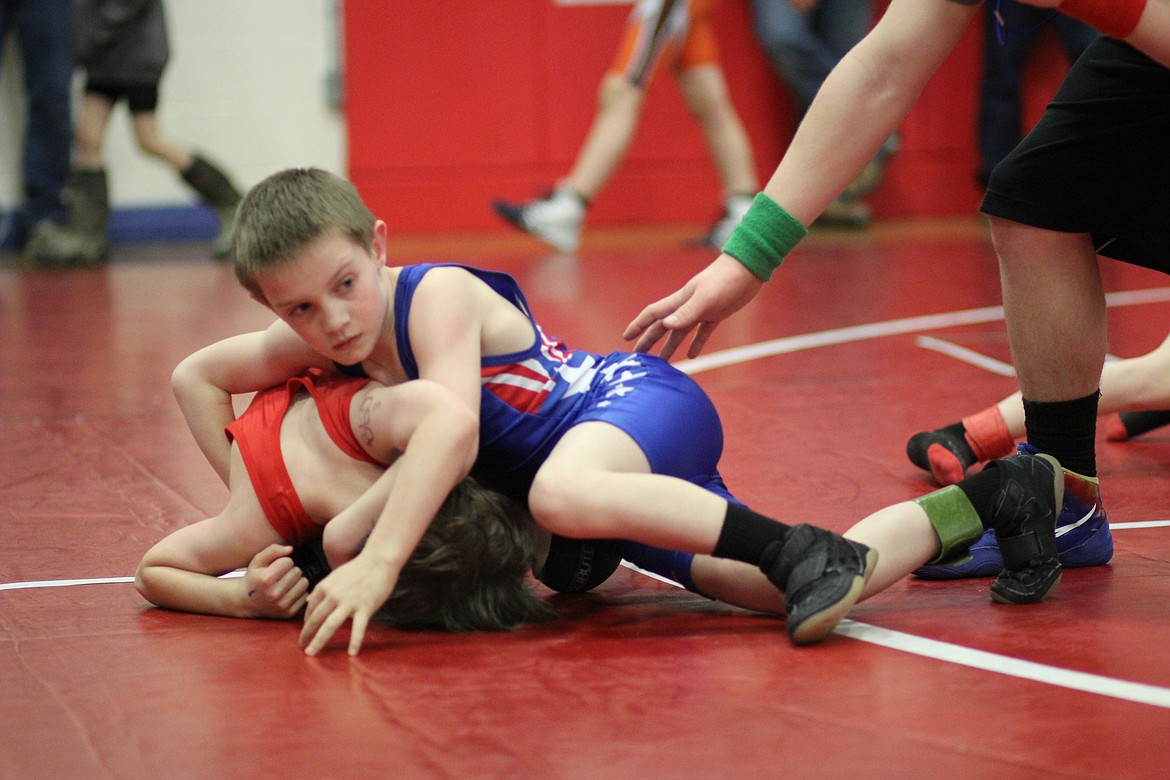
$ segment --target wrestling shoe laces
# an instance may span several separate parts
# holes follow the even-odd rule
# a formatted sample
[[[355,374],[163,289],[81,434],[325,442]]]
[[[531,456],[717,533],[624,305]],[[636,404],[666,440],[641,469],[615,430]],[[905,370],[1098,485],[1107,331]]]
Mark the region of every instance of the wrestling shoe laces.
[[[765,549],[760,567],[774,585],[784,593],[787,613],[787,630],[791,641],[797,645],[814,643],[826,637],[858,599],[877,561],[877,551],[824,529],[802,524],[792,528],[783,541],[774,542]]]

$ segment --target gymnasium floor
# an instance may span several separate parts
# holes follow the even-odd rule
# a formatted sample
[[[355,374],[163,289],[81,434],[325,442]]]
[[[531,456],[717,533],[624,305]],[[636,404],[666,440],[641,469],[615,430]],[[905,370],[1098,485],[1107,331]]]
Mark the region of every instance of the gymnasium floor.
[[[129,582],[141,553],[167,532],[219,510],[227,494],[192,443],[169,392],[169,371],[187,353],[224,336],[265,326],[271,316],[238,288],[229,268],[206,260],[204,244],[118,246],[109,268],[58,273],[18,271],[9,252],[0,264],[0,778],[221,778],[225,777],[566,778],[860,777],[865,778],[1165,778],[1170,731],[1170,431],[1157,431],[1128,444],[1099,442],[1099,464],[1118,549],[1112,566],[1068,571],[1053,598],[1033,607],[992,606],[986,580],[942,584],[908,580],[856,608],[835,635],[816,647],[791,647],[779,621],[720,606],[625,568],[592,595],[555,600],[563,620],[505,635],[447,635],[374,628],[357,660],[336,649],[309,660],[297,649],[297,624],[193,616],[149,607]],[[978,410],[1013,391],[994,258],[981,223],[971,220],[880,224],[864,234],[816,232],[751,306],[721,327],[703,359],[686,364],[711,395],[724,416],[727,443],[723,471],[732,489],[761,512],[843,531],[868,512],[931,488],[903,454],[907,436]],[[592,232],[577,258],[549,256],[522,236],[393,242],[394,261],[460,260],[517,275],[548,332],[601,352],[619,347],[622,327],[644,304],[672,290],[714,256],[681,247],[694,230]],[[1103,260],[1111,304],[1111,353],[1130,357],[1157,346],[1170,328],[1170,279]]]

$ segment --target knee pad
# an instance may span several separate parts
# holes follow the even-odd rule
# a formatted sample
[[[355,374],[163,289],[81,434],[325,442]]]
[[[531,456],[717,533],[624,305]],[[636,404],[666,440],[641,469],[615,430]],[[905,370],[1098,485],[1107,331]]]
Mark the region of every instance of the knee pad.
[[[589,591],[607,580],[616,570],[621,561],[618,542],[614,540],[581,540],[564,538],[554,534],[551,538],[550,547],[545,564],[537,578],[542,584],[559,593],[581,593]]]

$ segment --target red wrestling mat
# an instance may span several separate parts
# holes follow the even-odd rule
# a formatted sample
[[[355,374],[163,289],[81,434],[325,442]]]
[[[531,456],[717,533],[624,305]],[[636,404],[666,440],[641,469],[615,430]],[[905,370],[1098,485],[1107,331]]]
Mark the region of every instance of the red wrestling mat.
[[[237,288],[229,269],[203,260],[204,246],[118,247],[117,262],[102,271],[48,274],[17,272],[8,256],[0,263],[0,343],[5,365],[0,382],[0,691],[0,778],[219,777],[278,772],[290,777],[780,777],[1162,777],[1166,763],[1160,737],[1170,732],[1170,599],[1170,493],[1165,488],[1170,432],[1154,432],[1129,444],[1098,442],[1100,473],[1118,550],[1110,567],[1068,571],[1052,599],[1026,609],[991,605],[985,580],[949,583],[904,582],[856,608],[838,634],[817,647],[793,648],[780,622],[718,605],[624,568],[591,596],[557,598],[561,621],[504,635],[449,635],[374,628],[357,660],[338,649],[307,660],[296,647],[297,624],[191,616],[150,608],[127,581],[144,551],[168,531],[217,511],[227,495],[191,440],[169,394],[170,369],[185,355],[212,340],[267,324],[270,316]],[[694,372],[724,415],[727,442],[723,470],[732,490],[766,514],[843,530],[873,509],[926,492],[931,485],[903,456],[907,436],[985,407],[1014,389],[1013,380],[986,367],[1009,359],[1001,320],[984,311],[999,304],[994,256],[977,222],[972,222],[879,226],[864,234],[815,234],[748,309],[722,327]],[[635,312],[709,262],[711,253],[680,249],[681,233],[592,233],[579,259],[544,257],[526,241],[396,242],[397,262],[456,259],[514,273],[549,332],[598,351],[620,347],[619,332]],[[1128,357],[1154,348],[1170,329],[1170,279],[1105,261],[1107,290],[1149,292],[1144,299],[1118,295],[1111,310],[1111,352]],[[737,362],[732,348],[763,343],[768,354]]]

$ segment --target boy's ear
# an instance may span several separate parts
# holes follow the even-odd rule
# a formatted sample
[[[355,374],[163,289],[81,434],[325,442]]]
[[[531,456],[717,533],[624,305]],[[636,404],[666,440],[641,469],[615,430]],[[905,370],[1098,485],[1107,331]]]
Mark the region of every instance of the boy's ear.
[[[375,264],[380,267],[386,265],[387,255],[387,233],[388,229],[386,223],[382,220],[376,220],[374,224],[372,246],[372,254]]]

